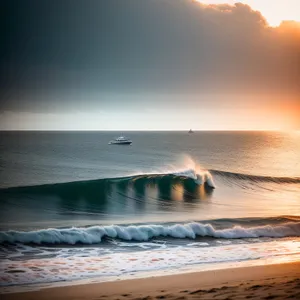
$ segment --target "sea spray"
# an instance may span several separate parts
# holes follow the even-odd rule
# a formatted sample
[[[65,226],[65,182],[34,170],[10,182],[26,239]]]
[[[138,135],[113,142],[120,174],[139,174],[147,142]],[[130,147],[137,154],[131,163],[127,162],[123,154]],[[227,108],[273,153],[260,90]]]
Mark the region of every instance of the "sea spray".
[[[53,244],[74,244],[78,243],[87,244],[95,244],[100,243],[104,237],[115,238],[130,241],[148,241],[155,237],[166,237],[195,239],[197,236],[202,237],[208,237],[230,239],[268,237],[300,237],[300,222],[290,222],[278,225],[268,225],[252,227],[235,226],[230,228],[222,229],[216,229],[213,225],[194,222],[194,223],[166,225],[141,225],[121,226],[117,225],[105,226],[95,226],[84,228],[77,228],[75,227],[63,229],[48,229],[28,232],[14,231],[0,232],[0,243],[22,243],[27,244],[31,243],[40,244],[44,243]]]

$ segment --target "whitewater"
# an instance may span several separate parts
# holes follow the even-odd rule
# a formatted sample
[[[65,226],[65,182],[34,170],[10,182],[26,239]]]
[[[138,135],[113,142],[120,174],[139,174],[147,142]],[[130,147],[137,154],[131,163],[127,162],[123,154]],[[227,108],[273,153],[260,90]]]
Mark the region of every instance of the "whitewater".
[[[205,132],[189,135],[183,132],[153,132],[145,133],[133,132],[126,134],[134,141],[131,147],[111,147],[105,142],[111,139],[111,133],[105,132],[82,133],[76,132],[52,133],[48,132],[18,133],[1,133],[0,146],[0,284],[6,291],[31,285],[88,280],[106,281],[121,278],[141,277],[189,271],[195,268],[212,269],[241,262],[253,264],[300,260],[300,136],[286,133],[247,133]]]
[[[53,229],[25,232],[10,231],[6,232],[0,232],[0,243],[18,243],[31,244],[29,243],[40,244],[44,243],[51,244],[69,244],[73,245],[77,243],[88,244],[96,244],[101,242],[104,237],[116,238],[129,241],[148,241],[155,237],[166,237],[195,239],[197,237],[210,237],[228,239],[253,238],[264,237],[287,237],[300,236],[300,221],[285,223],[281,225],[269,225],[245,228],[240,226],[235,226],[231,228],[221,229],[217,230],[210,224],[193,223],[169,225],[150,225],[128,226],[119,226],[115,225],[107,226],[95,226],[86,228]]]

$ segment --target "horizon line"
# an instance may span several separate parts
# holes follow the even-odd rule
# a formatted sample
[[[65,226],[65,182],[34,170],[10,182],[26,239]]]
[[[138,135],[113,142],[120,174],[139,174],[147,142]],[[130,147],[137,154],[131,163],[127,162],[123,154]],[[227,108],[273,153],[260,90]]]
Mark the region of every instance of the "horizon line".
[[[126,129],[0,129],[0,132],[187,132],[190,130],[188,129],[144,129],[140,130]],[[284,130],[282,129],[192,129],[194,133],[195,132],[277,132],[296,131],[300,131],[297,129]]]

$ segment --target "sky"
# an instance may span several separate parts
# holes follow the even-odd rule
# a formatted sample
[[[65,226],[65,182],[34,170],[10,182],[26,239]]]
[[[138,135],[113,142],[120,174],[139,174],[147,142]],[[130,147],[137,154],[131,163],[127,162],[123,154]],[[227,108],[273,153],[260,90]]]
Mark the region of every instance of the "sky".
[[[294,20],[300,22],[300,0],[242,0],[238,1],[230,0],[195,0],[199,2],[206,4],[218,4],[227,3],[233,5],[237,2],[240,2],[244,4],[250,5],[252,9],[260,11],[267,21],[269,25],[274,26],[279,26],[283,20]]]
[[[192,128],[196,130],[300,130],[300,22],[300,0],[247,0],[237,3],[233,1],[159,0],[119,0],[99,1],[5,0],[0,3],[0,124],[0,130],[185,130]]]

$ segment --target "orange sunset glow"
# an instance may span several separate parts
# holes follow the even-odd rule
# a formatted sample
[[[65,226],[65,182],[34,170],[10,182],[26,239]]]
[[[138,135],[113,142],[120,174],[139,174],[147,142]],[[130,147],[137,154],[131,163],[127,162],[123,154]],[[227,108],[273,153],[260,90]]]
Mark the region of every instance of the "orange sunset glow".
[[[296,0],[271,0],[273,1],[265,0],[242,0],[238,1],[232,0],[194,0],[197,2],[205,4],[220,4],[227,3],[232,5],[235,3],[240,2],[244,4],[248,4],[252,9],[260,11],[267,21],[270,26],[279,26],[282,21],[288,20],[292,20],[300,22],[300,1]]]
[[[71,300],[220,299],[300,299],[300,0],[1,0],[0,57],[0,300],[42,300],[65,299]]]
[[[158,0],[144,4],[140,1],[122,1],[116,12],[114,27],[110,18],[98,20],[97,13],[84,7],[78,9],[83,13],[64,15],[63,10],[57,13],[61,26],[57,27],[52,18],[46,16],[36,21],[42,23],[40,27],[24,18],[19,20],[18,30],[13,37],[17,40],[12,44],[12,37],[5,31],[3,45],[8,45],[0,71],[4,78],[0,111],[0,130],[120,130],[184,130],[191,127],[196,130],[287,130],[300,128],[300,90],[299,85],[300,21],[300,0],[294,0],[195,0]],[[84,23],[77,29],[82,19],[92,17],[94,24]],[[112,4],[98,4],[102,11]],[[86,43],[87,37],[93,38],[94,43]],[[14,28],[15,23],[12,19],[8,25]]]

